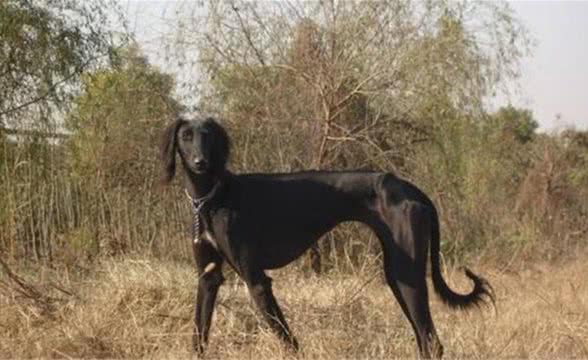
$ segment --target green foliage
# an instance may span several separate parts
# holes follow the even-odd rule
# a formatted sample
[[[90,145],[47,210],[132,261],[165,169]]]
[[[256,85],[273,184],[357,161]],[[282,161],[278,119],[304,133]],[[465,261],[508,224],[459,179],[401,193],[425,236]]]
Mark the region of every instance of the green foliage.
[[[526,109],[517,109],[511,105],[500,108],[497,112],[492,115],[493,126],[496,126],[501,129],[505,136],[512,136],[519,142],[524,144],[532,140],[538,127],[538,122],[534,119],[531,111]]]
[[[84,91],[74,100],[75,108],[68,116],[66,124],[72,135],[69,141],[72,168],[75,175],[84,179],[95,179],[111,186],[135,186],[151,184],[156,176],[155,172],[159,134],[163,128],[180,110],[180,106],[172,97],[174,82],[172,77],[162,73],[147,62],[137,47],[133,46],[119,52],[120,61],[111,68],[103,69],[83,76],[82,80]]]
[[[586,190],[586,194],[588,197],[588,131],[583,131],[567,130],[562,135],[567,152],[566,157],[575,165],[573,170],[570,175],[570,181],[575,185]]]
[[[64,105],[81,73],[102,60],[109,55],[112,47],[108,20],[117,12],[116,7],[108,0],[85,2],[62,0],[51,1],[19,0],[5,0],[0,2],[0,125],[5,125],[8,120],[19,119],[24,110],[33,110],[40,117],[34,120],[46,123],[50,114],[57,106]],[[29,125],[35,122],[29,119]]]
[[[446,255],[459,258],[466,254],[491,246],[498,248],[509,246],[519,226],[516,221],[516,215],[512,213],[520,185],[526,175],[532,155],[532,148],[522,144],[512,137],[504,137],[501,129],[474,119],[466,118],[452,118],[434,132],[433,145],[422,145],[415,153],[410,166],[413,170],[411,175],[433,198],[440,210],[443,228],[443,245]]]
[[[137,48],[132,47],[112,52],[108,19],[117,15],[110,1],[81,2],[61,0],[47,2],[10,0],[0,2],[0,141],[0,252],[10,258],[28,261],[61,261],[68,257],[75,264],[100,254],[113,254],[140,249],[154,251],[160,247],[171,249],[166,239],[177,237],[184,208],[167,194],[165,198],[152,190],[158,164],[157,148],[161,128],[181,107],[170,97],[174,87],[173,79],[149,65]],[[69,137],[66,141],[48,137],[45,129],[63,131],[61,114],[69,110],[65,117]],[[104,58],[107,54],[115,61],[110,68]],[[4,126],[8,127],[14,135],[4,136]],[[179,246],[180,254],[189,254],[188,250]],[[26,129],[43,126],[39,131]],[[75,100],[70,96],[79,93]]]

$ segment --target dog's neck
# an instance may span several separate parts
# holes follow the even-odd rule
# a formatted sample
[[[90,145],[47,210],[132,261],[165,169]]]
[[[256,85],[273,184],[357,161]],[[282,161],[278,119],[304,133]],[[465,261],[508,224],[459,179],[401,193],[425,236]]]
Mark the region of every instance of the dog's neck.
[[[191,172],[184,171],[184,179],[185,187],[188,192],[193,199],[197,199],[202,198],[208,195],[221,180],[222,180],[220,176],[211,174],[195,174]]]

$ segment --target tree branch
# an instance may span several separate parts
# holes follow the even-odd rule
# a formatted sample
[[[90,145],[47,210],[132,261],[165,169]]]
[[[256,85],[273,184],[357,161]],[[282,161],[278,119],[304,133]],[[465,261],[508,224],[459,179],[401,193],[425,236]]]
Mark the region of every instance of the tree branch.
[[[85,63],[78,67],[70,74],[59,81],[51,85],[48,90],[44,93],[30,100],[18,105],[8,109],[0,112],[0,117],[4,116],[10,113],[16,112],[47,98],[61,85],[65,83],[83,72],[90,63],[102,57],[106,56],[106,54],[101,54],[86,61]]]
[[[266,65],[265,61],[264,61],[260,51],[256,48],[251,37],[250,33],[246,28],[238,9],[232,1],[231,6],[232,10],[234,11],[237,16],[238,19],[241,27],[241,30],[245,36],[246,39],[249,45],[254,52],[258,60],[262,66]]]

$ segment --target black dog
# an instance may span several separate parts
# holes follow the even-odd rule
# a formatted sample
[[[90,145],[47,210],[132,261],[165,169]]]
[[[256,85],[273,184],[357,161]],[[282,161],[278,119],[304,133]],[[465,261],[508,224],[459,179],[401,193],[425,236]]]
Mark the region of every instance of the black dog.
[[[442,356],[442,349],[430,314],[426,282],[427,262],[430,253],[434,288],[444,302],[454,308],[468,308],[492,297],[488,283],[466,269],[466,275],[474,282],[474,289],[467,295],[458,294],[451,290],[441,276],[439,261],[439,223],[436,208],[428,197],[412,184],[388,173],[348,171],[344,172],[316,171],[285,174],[232,174],[225,168],[229,152],[229,139],[224,129],[212,118],[189,121],[180,118],[166,129],[162,146],[162,153],[165,166],[164,181],[169,182],[175,174],[176,154],[180,157],[184,173],[186,192],[192,203],[194,214],[194,254],[200,278],[198,286],[195,313],[194,347],[197,352],[202,352],[207,341],[215,301],[219,287],[223,281],[221,266],[226,261],[246,283],[252,297],[272,330],[293,349],[298,349],[297,341],[290,331],[272,292],[271,280],[263,271],[283,267],[300,256],[324,234],[341,222],[358,221],[370,226],[381,242],[384,255],[384,267],[386,279],[415,332],[421,357]]]

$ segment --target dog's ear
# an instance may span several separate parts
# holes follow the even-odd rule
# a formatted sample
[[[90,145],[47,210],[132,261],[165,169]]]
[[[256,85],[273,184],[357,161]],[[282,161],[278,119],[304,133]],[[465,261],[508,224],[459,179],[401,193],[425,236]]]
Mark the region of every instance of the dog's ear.
[[[186,121],[180,118],[179,118],[167,127],[164,132],[161,143],[161,158],[163,165],[163,170],[162,183],[167,184],[173,179],[176,171],[176,157],[177,141],[176,139],[178,130]]]
[[[213,135],[212,146],[211,162],[213,169],[212,169],[215,174],[222,174],[225,170],[229,155],[230,151],[230,141],[226,130],[215,120],[210,117],[207,121],[209,127],[212,131]]]

